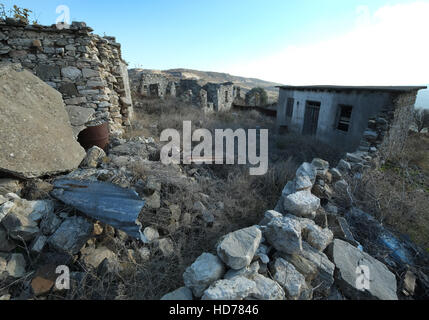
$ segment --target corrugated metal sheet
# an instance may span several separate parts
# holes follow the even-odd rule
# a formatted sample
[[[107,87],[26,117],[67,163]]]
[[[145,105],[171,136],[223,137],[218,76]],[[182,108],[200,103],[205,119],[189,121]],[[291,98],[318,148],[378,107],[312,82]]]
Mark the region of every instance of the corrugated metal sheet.
[[[141,224],[137,220],[140,213],[146,202],[141,199],[135,191],[129,189],[125,189],[110,183],[81,180],[63,179],[54,180],[54,189],[51,193],[53,197],[75,208],[90,217],[105,223],[125,232],[129,235],[140,240],[142,239]]]

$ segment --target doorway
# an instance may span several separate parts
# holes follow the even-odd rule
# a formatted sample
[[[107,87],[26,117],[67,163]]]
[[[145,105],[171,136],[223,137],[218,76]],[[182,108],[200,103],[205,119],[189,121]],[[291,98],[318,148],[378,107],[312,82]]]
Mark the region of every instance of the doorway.
[[[307,101],[306,104],[305,114],[304,118],[303,135],[308,135],[315,136],[317,132],[319,116],[321,104],[321,102],[313,101]]]

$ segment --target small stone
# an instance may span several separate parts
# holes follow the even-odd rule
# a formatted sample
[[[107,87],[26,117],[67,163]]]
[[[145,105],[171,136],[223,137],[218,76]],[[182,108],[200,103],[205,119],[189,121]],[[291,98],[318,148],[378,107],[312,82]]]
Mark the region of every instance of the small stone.
[[[169,257],[173,255],[175,251],[174,250],[174,246],[173,241],[167,238],[163,238],[155,241],[157,248],[165,257]]]
[[[38,235],[33,241],[30,246],[30,251],[34,253],[41,253],[43,250],[47,242],[47,237],[43,235]]]
[[[142,238],[144,243],[149,244],[153,242],[158,239],[159,239],[159,234],[157,230],[151,227],[148,227],[144,229]]]
[[[7,265],[6,270],[11,277],[16,278],[20,278],[24,276],[25,275],[26,267],[26,262],[24,256],[21,254],[12,254],[9,260]]]
[[[302,217],[315,218],[316,212],[320,207],[320,199],[315,196],[308,191],[299,191],[288,196],[284,199],[284,203],[283,205],[285,210],[295,215]]]

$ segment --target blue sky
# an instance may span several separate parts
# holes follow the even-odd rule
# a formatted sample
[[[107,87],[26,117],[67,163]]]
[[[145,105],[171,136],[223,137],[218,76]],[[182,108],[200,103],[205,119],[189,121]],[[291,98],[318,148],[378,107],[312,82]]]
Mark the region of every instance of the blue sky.
[[[8,6],[14,4],[32,9],[40,24],[54,24],[58,15],[55,11],[58,5],[68,5],[72,21],[86,21],[97,33],[115,36],[122,45],[124,58],[130,66],[155,69],[184,68],[223,72],[291,84],[329,83],[334,84],[418,84],[429,83],[429,70],[426,61],[429,56],[429,47],[426,34],[429,29],[429,1],[343,0],[211,0],[104,0],[0,0]],[[426,66],[419,68],[423,62]]]

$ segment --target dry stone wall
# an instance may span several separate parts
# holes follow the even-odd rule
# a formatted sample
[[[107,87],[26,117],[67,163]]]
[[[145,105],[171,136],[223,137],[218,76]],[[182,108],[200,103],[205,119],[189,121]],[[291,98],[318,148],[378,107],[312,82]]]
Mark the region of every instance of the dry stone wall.
[[[101,37],[92,33],[92,29],[87,27],[85,23],[73,22],[70,29],[59,30],[54,26],[25,25],[0,20],[0,60],[19,63],[61,93],[69,113],[75,135],[87,127],[96,125],[109,121],[111,134],[120,136],[123,132],[123,126],[129,125],[129,121],[132,114],[132,101],[127,69],[127,65],[121,57],[121,45],[112,37]]]

